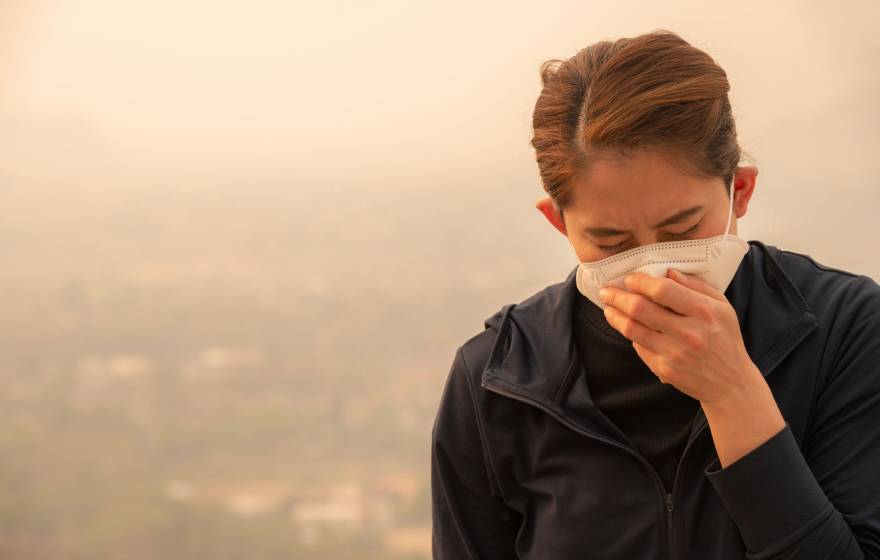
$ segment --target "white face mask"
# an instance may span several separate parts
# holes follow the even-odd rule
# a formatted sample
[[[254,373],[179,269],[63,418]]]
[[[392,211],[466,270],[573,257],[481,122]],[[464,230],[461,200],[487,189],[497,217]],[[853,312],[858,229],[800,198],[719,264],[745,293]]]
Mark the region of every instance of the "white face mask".
[[[576,278],[578,290],[600,308],[606,307],[598,297],[598,290],[607,284],[624,290],[623,277],[632,272],[637,271],[664,278],[670,266],[682,272],[699,276],[723,293],[732,279],[749,248],[747,241],[729,232],[732,215],[734,189],[732,180],[730,187],[730,200],[727,225],[724,233],[710,238],[656,243],[641,246],[592,262],[579,262]]]

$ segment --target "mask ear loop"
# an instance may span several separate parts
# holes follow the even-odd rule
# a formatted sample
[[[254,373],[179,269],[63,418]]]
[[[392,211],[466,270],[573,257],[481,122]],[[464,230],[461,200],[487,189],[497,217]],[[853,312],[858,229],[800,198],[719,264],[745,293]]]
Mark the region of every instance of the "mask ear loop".
[[[566,234],[566,239],[568,240],[573,251],[574,252],[576,261],[580,264],[582,263],[577,255],[578,254],[574,251],[574,247],[572,243],[571,244],[571,240]]]
[[[725,229],[724,240],[726,241],[729,235],[728,231],[732,220],[733,208],[733,200],[735,177],[735,173],[730,183],[729,204],[729,208],[727,225]]]

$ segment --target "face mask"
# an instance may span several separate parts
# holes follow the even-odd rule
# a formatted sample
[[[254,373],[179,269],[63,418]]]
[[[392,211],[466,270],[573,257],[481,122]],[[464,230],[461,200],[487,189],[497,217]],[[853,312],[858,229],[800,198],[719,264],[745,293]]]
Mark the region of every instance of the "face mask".
[[[594,262],[579,262],[576,278],[577,290],[601,308],[606,308],[598,296],[599,289],[608,285],[624,289],[623,277],[632,272],[637,271],[664,278],[670,267],[685,273],[697,275],[723,293],[732,279],[749,248],[748,241],[728,233],[731,222],[734,187],[731,181],[728,220],[724,234],[704,239],[654,243],[637,247]]]

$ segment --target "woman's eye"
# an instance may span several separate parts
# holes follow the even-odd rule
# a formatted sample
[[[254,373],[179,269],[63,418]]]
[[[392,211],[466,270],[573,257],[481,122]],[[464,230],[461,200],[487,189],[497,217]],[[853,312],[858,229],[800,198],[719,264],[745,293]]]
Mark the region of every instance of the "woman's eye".
[[[699,222],[692,227],[684,232],[678,233],[674,233],[667,234],[671,237],[680,237],[685,236],[693,232],[698,228]]]
[[[686,236],[694,232],[698,227],[700,223],[699,222],[689,229],[683,232],[679,233],[672,233],[666,234],[670,237],[677,238]],[[606,252],[611,252],[616,250],[621,247],[627,243],[627,240],[618,244],[611,246],[600,245],[596,245],[598,248]]]
[[[625,241],[618,244],[612,246],[596,245],[599,249],[603,250],[608,252],[613,251],[622,246],[627,242]]]

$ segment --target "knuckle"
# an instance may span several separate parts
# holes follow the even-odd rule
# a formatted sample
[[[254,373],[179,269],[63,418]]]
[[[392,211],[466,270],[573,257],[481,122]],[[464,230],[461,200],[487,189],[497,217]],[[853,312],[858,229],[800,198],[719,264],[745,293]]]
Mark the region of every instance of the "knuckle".
[[[663,377],[666,382],[672,382],[675,375],[675,368],[673,364],[667,361],[662,364]]]
[[[656,374],[659,380],[663,383],[668,383],[669,368],[665,362],[661,362],[657,367]]]
[[[704,342],[703,338],[699,333],[692,331],[685,331],[683,334],[683,340],[687,347],[694,350],[700,350],[704,347]]]
[[[645,302],[644,298],[637,297],[632,299],[628,305],[628,310],[630,315],[638,315],[644,312],[645,308]]]
[[[700,304],[696,310],[696,314],[702,319],[706,321],[714,321],[714,306],[707,304]]]
[[[674,348],[668,351],[668,361],[670,364],[675,363],[681,363],[684,357],[684,353],[678,348]]]
[[[660,282],[658,283],[652,283],[651,287],[649,291],[649,295],[655,300],[662,300],[667,295],[668,291],[667,284],[664,282]]]

